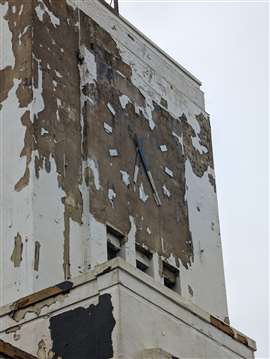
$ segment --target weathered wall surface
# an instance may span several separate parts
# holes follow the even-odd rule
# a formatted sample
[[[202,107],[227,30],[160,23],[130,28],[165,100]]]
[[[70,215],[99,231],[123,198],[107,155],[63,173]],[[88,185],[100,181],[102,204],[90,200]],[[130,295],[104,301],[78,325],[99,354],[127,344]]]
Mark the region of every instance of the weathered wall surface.
[[[224,319],[227,315],[226,298],[215,186],[210,124],[198,82],[164,55],[122,19],[117,17],[98,1],[51,1],[47,0],[17,1],[1,0],[1,51],[0,77],[1,129],[1,238],[0,242],[1,268],[1,304],[33,291],[75,276],[107,260],[107,244],[106,223],[110,224],[124,234],[123,257],[134,266],[136,262],[135,241],[148,248],[157,262],[154,277],[162,282],[158,262],[165,260],[180,270],[181,294],[206,310]],[[136,136],[143,140],[144,153],[162,205],[157,204],[134,142]],[[136,163],[140,165],[137,181],[133,178]]]
[[[255,345],[253,341],[224,323],[220,322],[174,293],[170,295],[169,290],[122,260],[117,259],[103,265],[98,266],[95,270],[76,279],[48,289],[0,309],[0,338],[24,351],[33,355],[39,359],[73,358],[88,359],[107,359],[111,358],[120,359],[142,359],[219,358],[252,358]]]

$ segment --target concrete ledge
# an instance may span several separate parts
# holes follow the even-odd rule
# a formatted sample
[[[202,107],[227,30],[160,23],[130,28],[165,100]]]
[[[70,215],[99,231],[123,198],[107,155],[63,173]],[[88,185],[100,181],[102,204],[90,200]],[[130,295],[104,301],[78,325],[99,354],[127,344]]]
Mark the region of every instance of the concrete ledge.
[[[0,308],[0,319],[8,315],[11,319],[15,318],[19,311],[23,311],[27,312],[27,308],[30,308],[51,298],[66,294],[80,287],[92,282],[97,282],[97,286],[96,290],[92,291],[91,297],[100,293],[100,292],[117,285],[120,285],[149,300],[150,294],[153,290],[171,302],[184,309],[214,327],[219,331],[224,333],[235,341],[249,348],[254,351],[256,350],[256,343],[250,338],[196,306],[186,300],[178,294],[157,282],[147,275],[130,265],[120,258],[116,258],[112,260],[97,266],[90,272],[77,277],[71,282],[64,282],[53,287],[45,289],[21,299],[15,302]],[[153,304],[158,306],[162,306],[161,300],[156,294]],[[48,314],[51,310],[47,307],[42,311],[42,315]],[[23,316],[20,324],[27,321]],[[73,304],[67,300],[65,306]],[[197,328],[200,332],[202,328]],[[166,310],[170,311],[170,307]],[[87,298],[80,298],[83,300]],[[183,318],[178,319],[185,320]]]

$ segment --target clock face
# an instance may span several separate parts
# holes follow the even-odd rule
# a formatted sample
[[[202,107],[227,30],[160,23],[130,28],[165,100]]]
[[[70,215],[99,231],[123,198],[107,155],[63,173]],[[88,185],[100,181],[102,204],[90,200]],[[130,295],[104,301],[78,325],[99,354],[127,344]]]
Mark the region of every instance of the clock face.
[[[85,83],[82,89],[85,99],[83,104],[84,136],[84,149],[88,164],[85,173],[90,192],[90,211],[97,221],[110,224],[127,235],[130,229],[130,218],[134,219],[136,227],[136,241],[147,246],[161,255],[168,256],[172,253],[181,260],[184,265],[188,265],[192,259],[193,251],[191,237],[189,229],[187,205],[185,199],[186,186],[185,179],[185,158],[181,142],[183,138],[183,122],[171,116],[166,108],[166,102],[163,98],[160,104],[154,103],[148,104],[146,99],[137,87],[132,84],[131,77],[132,71],[130,67],[122,61],[119,51],[111,36],[96,25],[90,18],[81,20],[88,23],[81,29],[88,29],[82,35],[82,42],[88,55],[95,56],[95,69],[89,65],[83,69],[86,77],[94,73],[96,77],[91,83]]]

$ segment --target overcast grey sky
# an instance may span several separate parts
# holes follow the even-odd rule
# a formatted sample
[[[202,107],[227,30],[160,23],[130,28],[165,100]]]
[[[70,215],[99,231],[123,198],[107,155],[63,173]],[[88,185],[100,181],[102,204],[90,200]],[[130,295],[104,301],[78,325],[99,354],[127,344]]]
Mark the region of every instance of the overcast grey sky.
[[[268,215],[268,58],[268,2],[258,0],[253,2],[237,1],[170,1],[120,0],[120,13],[202,81],[206,99],[206,109],[211,115],[217,186],[228,300],[231,324],[256,340],[258,347],[257,358],[268,358],[269,326],[268,288],[269,282]]]

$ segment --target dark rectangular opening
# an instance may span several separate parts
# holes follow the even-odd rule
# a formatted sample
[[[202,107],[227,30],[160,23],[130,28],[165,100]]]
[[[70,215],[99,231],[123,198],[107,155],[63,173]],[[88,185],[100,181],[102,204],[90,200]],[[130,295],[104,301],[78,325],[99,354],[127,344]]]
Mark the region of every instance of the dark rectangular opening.
[[[119,231],[115,228],[110,225],[107,224],[107,259],[110,260],[120,255],[120,251],[125,237],[124,234]]]
[[[167,262],[163,262],[163,273],[164,285],[168,288],[177,291],[177,282],[179,274],[179,270],[168,263]]]

